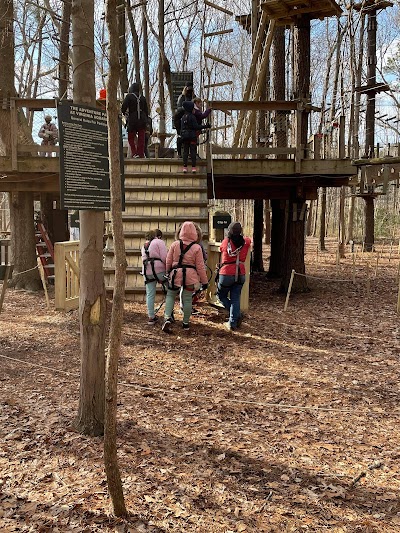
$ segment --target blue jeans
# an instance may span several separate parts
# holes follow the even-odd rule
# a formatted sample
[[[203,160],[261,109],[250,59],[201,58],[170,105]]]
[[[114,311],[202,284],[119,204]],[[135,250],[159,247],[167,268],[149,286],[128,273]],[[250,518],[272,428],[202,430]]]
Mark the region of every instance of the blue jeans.
[[[155,314],[154,306],[155,302],[157,280],[149,282],[145,284],[146,292],[146,301],[148,313],[149,318],[154,318]],[[164,276],[165,272],[160,272],[162,273],[157,273],[157,277],[159,282],[164,282],[165,280]]]
[[[229,313],[229,323],[232,328],[238,327],[236,326],[241,314],[240,309],[240,298],[243,285],[245,281],[245,276],[241,274],[238,278],[238,282],[235,284],[235,276],[223,275],[219,275],[217,294],[219,299],[225,308]]]

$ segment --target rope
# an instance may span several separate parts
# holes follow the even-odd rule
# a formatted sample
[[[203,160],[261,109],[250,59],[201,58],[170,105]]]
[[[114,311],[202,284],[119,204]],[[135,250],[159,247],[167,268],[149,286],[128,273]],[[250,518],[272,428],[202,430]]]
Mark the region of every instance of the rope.
[[[258,402],[250,400],[239,400],[227,398],[213,398],[217,402],[225,402],[246,405],[251,405],[259,407],[288,410],[313,411],[318,411],[349,414],[350,413],[357,415],[381,415],[386,413],[369,410],[356,412],[354,409],[343,409],[315,406],[302,406],[298,405],[264,402]],[[195,393],[174,391],[124,382],[119,382],[120,386],[159,393],[172,394],[178,396],[200,399],[210,400],[210,395],[199,394]],[[35,367],[61,373],[70,377],[79,378],[78,374],[72,373],[58,369],[25,361],[0,354],[1,358],[29,365]],[[400,412],[392,411],[391,414],[400,415]]]
[[[211,168],[212,189],[213,193],[213,198],[214,204],[216,200],[215,187],[214,170],[213,161],[212,144],[211,139],[210,137],[209,148],[210,152]]]
[[[294,273],[295,275],[303,277],[315,279],[323,281],[345,282],[349,282],[353,283],[353,280],[345,279],[326,278],[322,278],[313,276],[307,274],[303,274],[295,272]]]
[[[36,265],[36,266],[30,269],[20,272],[16,272],[16,274],[14,271],[14,276],[16,276],[21,275],[34,270],[38,268],[38,265]]]

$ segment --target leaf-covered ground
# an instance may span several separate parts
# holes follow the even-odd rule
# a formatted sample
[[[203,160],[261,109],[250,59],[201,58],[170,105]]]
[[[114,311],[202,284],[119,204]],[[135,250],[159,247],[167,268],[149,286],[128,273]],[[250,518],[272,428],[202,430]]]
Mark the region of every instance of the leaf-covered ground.
[[[77,311],[65,314],[46,310],[44,296],[9,290],[0,317],[0,532],[80,532],[103,531],[214,533],[245,532],[400,532],[399,320],[396,312],[399,257],[396,250],[378,245],[379,261],[376,270],[376,253],[356,257],[356,284],[326,279],[352,280],[352,259],[349,253],[337,268],[334,244],[316,258],[316,241],[310,240],[307,250],[307,273],[324,279],[309,279],[310,293],[291,296],[287,313],[283,311],[284,297],[276,292],[277,283],[266,281],[263,274],[254,275],[251,284],[251,308],[239,332],[226,332],[221,314],[202,303],[188,333],[181,330],[179,320],[173,336],[162,333],[159,326],[147,326],[145,305],[127,302],[120,369],[119,457],[127,506],[132,516],[127,520],[116,519],[111,513],[102,460],[102,439],[83,437],[72,429],[79,395],[79,333]],[[369,296],[365,279],[367,260],[372,280]]]

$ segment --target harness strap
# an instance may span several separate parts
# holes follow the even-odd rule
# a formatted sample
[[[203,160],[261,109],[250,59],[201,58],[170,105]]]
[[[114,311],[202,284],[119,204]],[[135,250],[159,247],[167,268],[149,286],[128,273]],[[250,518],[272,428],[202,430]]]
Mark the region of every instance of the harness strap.
[[[188,264],[183,264],[183,260],[184,256],[195,243],[196,245],[196,241],[189,243],[185,248],[182,239],[179,240],[180,246],[180,254],[178,262],[174,265],[172,267],[169,274],[173,273],[170,277],[169,288],[175,291],[178,287],[175,284],[175,280],[177,273],[178,269],[182,269],[182,286],[185,287],[186,285],[186,269],[191,268],[196,270],[196,266]]]
[[[151,241],[147,241],[144,245],[144,251],[146,255],[146,259],[144,260],[143,261],[143,275],[145,279],[145,284],[149,283],[153,281],[158,281],[158,277],[155,268],[154,262],[158,260],[159,261],[163,262],[161,258],[157,257],[150,257],[149,248]],[[152,272],[154,279],[148,277],[147,272],[147,268],[148,264],[150,264]]]

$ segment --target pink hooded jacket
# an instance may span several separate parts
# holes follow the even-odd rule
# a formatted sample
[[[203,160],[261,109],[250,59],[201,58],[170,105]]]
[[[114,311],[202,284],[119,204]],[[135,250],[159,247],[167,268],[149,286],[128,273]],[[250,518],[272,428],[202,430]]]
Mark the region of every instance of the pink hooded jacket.
[[[208,282],[201,246],[196,243],[184,254],[182,264],[192,265],[196,268],[186,268],[186,275],[185,286],[194,285],[198,283],[207,284]],[[194,224],[189,221],[183,223],[179,235],[179,239],[183,241],[184,247],[188,246],[191,243],[197,241],[197,233]],[[166,267],[168,273],[178,264],[180,256],[180,240],[173,242],[169,250],[166,261]],[[183,275],[182,274],[182,268],[176,268],[176,275],[174,281],[175,286],[182,286]]]
[[[165,263],[167,255],[167,248],[165,242],[161,239],[155,238],[151,240],[148,250],[150,258],[158,258],[162,260],[160,261],[158,260],[154,261],[154,268],[156,273],[165,272],[166,270]],[[146,271],[146,275],[153,278],[153,273],[152,269],[151,264],[147,264]],[[143,262],[147,257],[145,252],[144,245],[141,250]],[[142,268],[142,274],[144,273]]]

